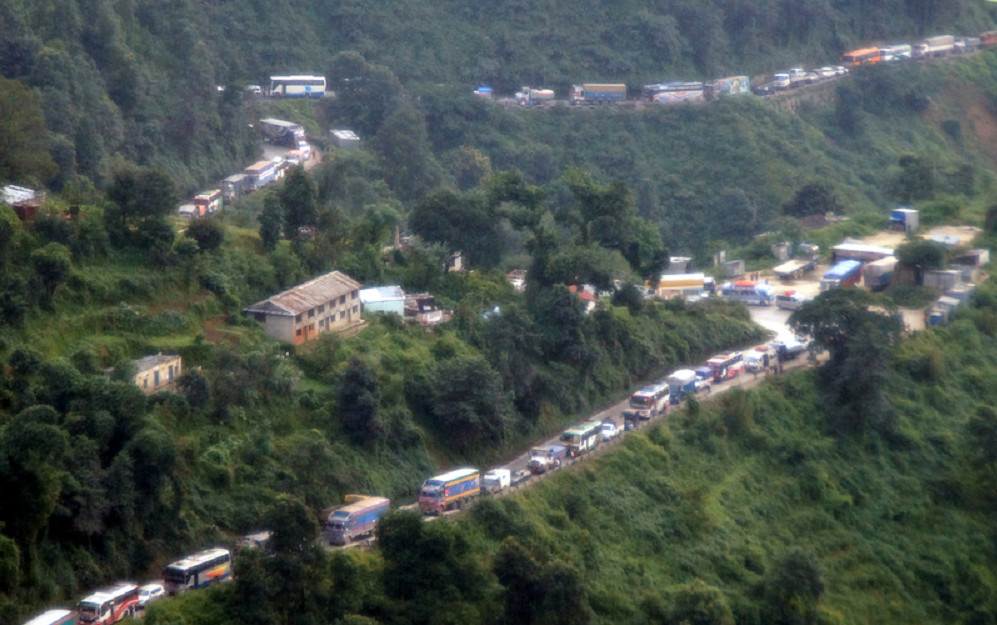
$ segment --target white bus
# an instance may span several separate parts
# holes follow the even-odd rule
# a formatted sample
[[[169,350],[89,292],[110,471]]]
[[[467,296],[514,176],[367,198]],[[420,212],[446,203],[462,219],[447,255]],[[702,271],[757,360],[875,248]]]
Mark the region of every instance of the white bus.
[[[291,76],[270,76],[270,96],[280,98],[300,98],[304,97],[315,98],[324,97],[326,88],[326,80],[324,76],[293,75]]]
[[[722,295],[724,299],[743,302],[747,304],[764,305],[769,305],[774,302],[775,296],[773,288],[765,282],[761,282],[746,280],[740,280],[732,283],[725,283],[722,288]]]
[[[670,389],[668,384],[654,384],[642,388],[633,393],[629,401],[629,406],[637,415],[640,419],[647,420],[664,412],[667,408],[670,396]]]
[[[93,625],[111,625],[128,617],[134,616],[138,608],[139,587],[130,583],[122,583],[116,586],[94,593],[82,599],[76,607],[80,624]]]
[[[229,550],[218,548],[202,551],[170,564],[165,569],[163,575],[167,593],[173,595],[186,590],[204,587],[210,584],[231,579],[231,555]]]
[[[74,611],[63,609],[51,609],[38,616],[34,617],[23,625],[74,625],[75,618]]]

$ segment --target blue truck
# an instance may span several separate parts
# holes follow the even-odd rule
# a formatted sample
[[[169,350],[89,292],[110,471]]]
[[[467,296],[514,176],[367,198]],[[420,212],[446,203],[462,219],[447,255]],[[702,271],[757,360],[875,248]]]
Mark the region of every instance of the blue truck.
[[[669,386],[671,400],[673,404],[679,403],[686,395],[695,393],[696,389],[696,381],[697,377],[695,371],[688,369],[680,369],[668,376],[666,380]]]
[[[584,104],[592,104],[613,103],[626,100],[627,94],[627,89],[625,84],[611,84],[585,83],[581,85],[573,85],[569,95],[569,102],[571,105]]]
[[[449,509],[460,508],[471,501],[479,495],[481,491],[480,471],[475,468],[461,468],[430,478],[424,482],[420,491],[419,502],[419,508],[425,514],[435,514],[440,515]]]
[[[372,537],[380,520],[390,510],[390,500],[384,497],[361,495],[346,495],[345,504],[334,508],[327,516],[324,523],[324,532],[329,544],[342,546],[360,538]]]

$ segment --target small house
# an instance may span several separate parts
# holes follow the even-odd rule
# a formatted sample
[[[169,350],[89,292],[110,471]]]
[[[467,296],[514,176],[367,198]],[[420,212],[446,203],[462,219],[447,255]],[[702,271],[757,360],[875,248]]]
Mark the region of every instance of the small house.
[[[341,332],[362,327],[359,292],[361,284],[341,272],[333,271],[254,304],[242,311],[262,324],[267,335],[280,341],[297,345],[313,339],[322,333],[330,331]]]
[[[35,218],[46,200],[46,194],[42,191],[38,191],[30,188],[12,185],[7,185],[0,188],[0,203],[7,204],[14,210],[18,217],[23,221],[31,220]]]
[[[448,321],[452,316],[452,311],[446,310],[439,307],[435,301],[435,297],[427,293],[422,294],[405,295],[404,314],[406,321],[413,321],[422,325],[427,326],[434,325]]]
[[[136,384],[146,393],[151,393],[166,389],[172,388],[175,381],[182,373],[182,358],[178,355],[167,355],[159,354],[147,356],[133,361],[137,371],[134,380]]]
[[[405,295],[400,286],[395,285],[391,286],[380,286],[361,289],[359,293],[363,314],[379,313],[386,314],[392,313],[400,317],[404,317],[405,307]]]
[[[339,130],[334,129],[330,131],[330,137],[334,145],[337,147],[348,150],[354,150],[360,147],[360,138],[356,135],[354,131],[345,129]]]

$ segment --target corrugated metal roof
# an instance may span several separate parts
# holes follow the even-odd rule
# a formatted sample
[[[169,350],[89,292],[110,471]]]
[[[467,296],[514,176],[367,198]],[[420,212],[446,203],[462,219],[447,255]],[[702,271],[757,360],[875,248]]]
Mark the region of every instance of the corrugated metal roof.
[[[252,313],[262,313],[272,315],[297,316],[321,305],[327,304],[338,297],[359,289],[362,285],[345,274],[338,271],[334,271],[297,286],[246,308],[243,312]]]
[[[180,357],[176,355],[165,355],[160,353],[155,355],[145,356],[134,361],[134,363],[138,372],[146,371],[156,366],[169,363],[178,360]]]
[[[383,286],[371,287],[360,290],[359,296],[363,304],[391,301],[404,300],[405,295],[401,287],[397,285],[391,286]]]

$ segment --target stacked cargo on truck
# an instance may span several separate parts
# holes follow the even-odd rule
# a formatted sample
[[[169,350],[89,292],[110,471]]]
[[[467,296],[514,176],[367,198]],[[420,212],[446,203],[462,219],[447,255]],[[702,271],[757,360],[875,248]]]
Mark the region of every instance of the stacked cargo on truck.
[[[304,128],[298,123],[272,118],[266,118],[260,120],[259,124],[262,137],[264,141],[276,145],[296,149],[303,143],[307,141]]]
[[[369,537],[373,535],[380,520],[390,510],[390,500],[384,497],[361,495],[346,495],[345,504],[334,508],[327,516],[324,522],[324,533],[329,543],[335,545],[345,545],[357,539]]]
[[[878,260],[867,263],[862,270],[864,284],[868,290],[876,291],[884,289],[890,285],[893,273],[897,264],[897,258],[893,256],[889,256]]]
[[[555,92],[551,89],[538,89],[527,86],[523,86],[515,95],[516,100],[522,105],[527,106],[535,106],[542,105],[546,102],[552,102],[555,98]]]
[[[823,275],[820,284],[820,291],[826,291],[833,288],[852,286],[858,283],[862,275],[862,262],[855,260],[845,260],[836,264]]]
[[[531,473],[536,474],[541,474],[547,471],[559,468],[567,456],[568,451],[566,446],[562,445],[534,446],[530,451],[527,466]]]
[[[679,402],[687,395],[695,393],[696,387],[696,376],[695,371],[688,369],[680,369],[669,375],[666,379],[670,389],[671,402],[674,404]]]
[[[475,468],[461,468],[430,478],[424,482],[420,491],[419,502],[420,510],[425,514],[442,514],[448,510],[462,507],[480,494],[480,471]]]
[[[955,50],[955,37],[952,35],[940,35],[927,38],[919,43],[914,48],[914,56],[922,58],[945,56],[951,53]]]
[[[818,261],[817,257],[808,259],[793,259],[779,265],[773,269],[773,273],[779,278],[784,280],[797,279],[816,268]]]
[[[626,100],[627,92],[625,84],[615,84],[586,83],[579,85],[573,85],[569,97],[569,101],[571,105],[582,104],[590,104],[613,103]]]

